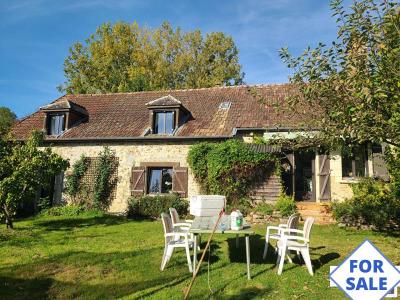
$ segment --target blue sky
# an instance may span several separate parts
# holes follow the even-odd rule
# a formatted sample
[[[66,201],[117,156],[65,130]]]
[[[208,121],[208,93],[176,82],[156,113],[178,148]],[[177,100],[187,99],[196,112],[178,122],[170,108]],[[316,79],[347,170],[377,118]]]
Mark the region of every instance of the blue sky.
[[[0,0],[0,106],[7,106],[14,110],[19,118],[37,110],[40,106],[49,102],[61,95],[55,87],[64,82],[63,63],[69,48],[75,41],[82,41],[95,31],[96,27],[105,22],[115,22],[121,20],[129,22],[137,21],[141,25],[157,28],[165,19],[175,26],[179,26],[184,30],[201,29],[203,33],[221,31],[233,36],[239,51],[240,62],[245,73],[245,82],[250,84],[261,83],[278,83],[287,82],[289,71],[279,59],[278,50],[284,46],[288,46],[292,53],[298,54],[308,46],[315,46],[319,41],[328,42],[334,39],[336,32],[335,22],[331,17],[328,0],[273,0],[211,1],[205,0],[197,1],[107,0]]]

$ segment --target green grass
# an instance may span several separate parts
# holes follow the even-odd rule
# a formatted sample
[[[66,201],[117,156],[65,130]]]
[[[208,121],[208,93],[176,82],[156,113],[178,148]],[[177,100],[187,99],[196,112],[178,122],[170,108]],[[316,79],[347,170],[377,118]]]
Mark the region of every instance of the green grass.
[[[117,298],[130,299],[142,298],[159,299],[182,299],[184,289],[189,283],[191,276],[187,268],[184,254],[181,250],[175,253],[165,271],[160,273],[159,269],[163,248],[162,224],[158,221],[135,221],[96,213],[75,217],[41,217],[15,222],[15,231],[9,231],[4,228],[0,229],[0,299],[113,299]],[[312,234],[312,256],[315,273],[314,277],[309,276],[304,265],[286,263],[282,277],[276,274],[275,257],[272,250],[266,262],[262,260],[264,226],[256,227],[256,235],[251,237],[252,280],[246,280],[246,271],[244,240],[240,240],[240,247],[236,250],[234,236],[218,235],[213,244],[210,260],[210,285],[215,294],[211,295],[207,283],[207,262],[202,265],[201,273],[195,283],[191,293],[192,299],[323,299],[345,299],[337,288],[329,288],[328,274],[330,265],[337,265],[362,241],[367,238],[374,242],[395,264],[400,265],[400,236],[390,236],[369,231],[357,231],[341,229],[336,226],[314,226]]]

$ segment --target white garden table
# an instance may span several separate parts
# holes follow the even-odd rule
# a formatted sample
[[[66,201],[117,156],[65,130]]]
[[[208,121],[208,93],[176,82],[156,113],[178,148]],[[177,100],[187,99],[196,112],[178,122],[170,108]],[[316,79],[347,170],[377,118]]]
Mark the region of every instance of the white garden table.
[[[236,247],[239,248],[239,235],[245,235],[246,251],[247,273],[247,277],[250,281],[250,246],[249,235],[254,234],[254,231],[252,230],[250,225],[245,223],[242,230],[231,230],[230,225],[230,215],[223,215],[217,228],[215,234],[236,234]],[[189,230],[194,236],[194,243],[193,248],[194,252],[193,257],[193,270],[197,269],[196,268],[197,252],[198,234],[211,234],[213,230],[215,224],[219,216],[207,217],[196,217],[195,218]]]

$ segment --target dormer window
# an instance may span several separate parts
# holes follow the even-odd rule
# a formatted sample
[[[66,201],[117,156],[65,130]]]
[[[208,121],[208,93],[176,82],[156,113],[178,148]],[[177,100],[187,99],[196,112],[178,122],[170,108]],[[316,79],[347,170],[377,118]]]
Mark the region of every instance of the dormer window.
[[[64,100],[55,102],[43,107],[41,107],[41,111],[45,113],[44,126],[44,130],[48,135],[52,136],[56,136],[60,135],[65,131],[82,122],[85,122],[88,118],[88,113],[85,108],[75,103],[68,100]]]
[[[65,129],[65,114],[51,114],[49,115],[48,134],[51,135],[60,135]]]
[[[172,134],[175,128],[175,122],[174,117],[175,113],[171,111],[164,111],[160,112],[155,112],[154,115],[154,128],[153,133],[156,134]]]
[[[173,135],[177,133],[180,127],[190,119],[191,115],[189,111],[182,105],[181,101],[170,95],[168,95],[151,101],[145,104],[149,110],[149,114],[150,118],[148,134],[161,135]]]

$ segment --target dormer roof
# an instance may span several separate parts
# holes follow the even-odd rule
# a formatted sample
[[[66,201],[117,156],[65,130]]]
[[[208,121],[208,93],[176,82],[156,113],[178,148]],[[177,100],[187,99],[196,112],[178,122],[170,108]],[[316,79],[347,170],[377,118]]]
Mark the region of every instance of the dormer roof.
[[[55,112],[60,111],[58,112],[65,111],[73,111],[79,113],[83,115],[88,115],[88,113],[86,109],[82,106],[75,103],[69,100],[61,100],[63,101],[59,101],[51,103],[51,104],[40,107],[40,111],[41,110],[45,112]]]
[[[169,93],[169,95],[150,101],[145,104],[148,107],[158,107],[162,106],[169,107],[178,107],[182,105],[181,101],[180,101],[171,95]]]

